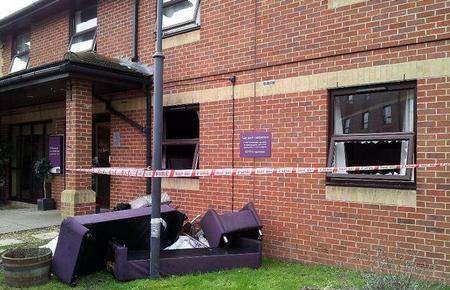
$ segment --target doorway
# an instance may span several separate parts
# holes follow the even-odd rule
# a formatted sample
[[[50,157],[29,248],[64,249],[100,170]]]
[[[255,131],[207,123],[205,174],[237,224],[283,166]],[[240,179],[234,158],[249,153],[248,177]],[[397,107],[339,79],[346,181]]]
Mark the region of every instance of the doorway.
[[[110,167],[110,115],[101,115],[96,117],[95,115],[93,127],[93,139],[94,143],[93,150],[93,167]],[[96,193],[96,198],[97,210],[106,209],[110,209],[110,176],[106,175],[93,175],[93,189]]]
[[[25,124],[11,125],[10,130],[10,139],[12,152],[11,156],[10,193],[10,199],[12,200],[30,203],[36,203],[38,198],[43,198],[42,182],[34,175],[34,164],[40,159],[48,156],[48,138],[52,130],[52,121],[45,121],[47,122],[29,123]]]

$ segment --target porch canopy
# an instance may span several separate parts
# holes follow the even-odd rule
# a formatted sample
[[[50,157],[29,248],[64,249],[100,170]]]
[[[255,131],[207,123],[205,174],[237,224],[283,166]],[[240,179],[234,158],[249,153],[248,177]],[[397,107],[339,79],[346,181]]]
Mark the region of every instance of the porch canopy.
[[[151,67],[147,67],[143,65],[126,60],[122,60],[105,57],[93,52],[74,53],[68,52],[61,61],[50,63],[45,65],[24,70],[16,73],[12,73],[0,78],[0,115],[5,114],[9,111],[22,107],[37,105],[53,102],[64,101],[66,96],[66,81],[71,78],[87,80],[92,82],[92,95],[95,97],[122,91],[141,89],[152,81],[153,72]]]

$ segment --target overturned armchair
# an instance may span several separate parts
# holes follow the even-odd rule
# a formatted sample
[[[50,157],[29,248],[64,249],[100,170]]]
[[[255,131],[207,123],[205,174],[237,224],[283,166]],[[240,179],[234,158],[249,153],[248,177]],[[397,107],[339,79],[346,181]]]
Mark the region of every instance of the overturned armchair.
[[[127,281],[149,277],[150,253],[150,242],[149,233],[151,214],[151,207],[125,210],[85,216],[71,217],[64,220],[61,226],[60,232],[52,263],[52,272],[64,282],[68,284],[74,285],[77,277],[100,270],[107,269],[120,281]],[[262,261],[262,225],[253,204],[249,203],[241,211],[219,214],[211,209],[206,212],[200,221],[198,231],[193,231],[194,223],[186,223],[187,218],[185,214],[168,205],[162,205],[161,210],[162,223],[161,242],[160,271],[162,276],[200,273],[237,268],[260,268]],[[202,239],[195,235],[200,232]]]

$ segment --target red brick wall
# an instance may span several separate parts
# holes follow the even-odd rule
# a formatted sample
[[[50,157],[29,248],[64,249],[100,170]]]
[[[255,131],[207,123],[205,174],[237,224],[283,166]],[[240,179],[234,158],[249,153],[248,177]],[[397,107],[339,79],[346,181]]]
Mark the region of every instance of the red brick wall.
[[[69,36],[70,22],[69,11],[65,11],[50,18],[34,24],[31,27],[31,41],[30,62],[29,66],[32,67],[40,66],[50,62],[61,61],[64,55],[69,49]]]
[[[105,0],[100,0],[98,3],[98,20],[97,43],[97,49],[98,53],[114,57],[124,58],[126,57],[130,58],[132,53],[132,23],[133,7],[132,0],[113,1]]]
[[[239,84],[265,80],[438,58],[450,57],[449,5],[447,0],[420,1],[373,0],[336,9],[327,9],[328,1],[212,0],[202,2],[201,41],[166,50],[166,94],[231,85],[226,81],[230,75],[237,75]],[[373,257],[380,246],[393,257],[399,251],[413,251],[423,265],[435,265],[434,278],[450,280],[449,219],[450,174],[447,168],[420,170],[417,174],[417,208],[325,201],[325,178],[323,174],[291,176],[200,178],[200,191],[168,190],[175,204],[193,216],[212,206],[220,211],[237,209],[250,200],[255,202],[265,226],[265,251],[267,255],[310,263],[340,264],[364,267],[368,264],[356,258],[363,253]],[[212,102],[200,105],[200,163],[202,168],[241,166],[322,166],[326,164],[327,137],[327,90],[236,100],[234,114],[234,136],[232,101]],[[431,162],[450,159],[450,82],[448,78],[418,79],[417,116],[417,162]],[[131,57],[131,1],[115,1],[99,0],[98,52],[113,57]],[[145,140],[140,132],[116,117],[111,116],[111,132],[120,131],[122,147],[111,149],[112,166],[145,166]],[[47,23],[52,29],[47,36],[39,26],[33,26],[32,40],[51,43],[51,52],[46,52],[44,43],[32,44],[40,58],[35,64],[51,61],[69,48],[58,36],[58,32],[66,33],[64,13]],[[239,134],[246,130],[270,130],[273,135],[273,156],[268,159],[239,159]],[[151,65],[154,48],[155,7],[151,0],[141,0],[139,16],[139,54],[143,62]],[[145,181],[140,179],[111,177],[111,207],[145,193]],[[144,108],[124,113],[144,125]],[[4,71],[9,69],[10,37],[6,35]],[[86,166],[90,166],[91,157],[86,155]],[[126,94],[113,97],[138,97]]]
[[[115,116],[111,114],[111,166],[134,167],[146,167],[146,146],[145,135],[135,128],[132,127],[127,123]],[[146,189],[146,183],[144,179],[140,178],[124,178],[111,176],[111,185],[110,206],[113,207],[122,202],[128,202],[134,198],[145,195]],[[142,125],[145,125],[145,110],[140,110],[138,111],[126,111],[125,114]],[[119,132],[121,139],[121,146],[119,147],[114,146],[113,136],[114,132]]]

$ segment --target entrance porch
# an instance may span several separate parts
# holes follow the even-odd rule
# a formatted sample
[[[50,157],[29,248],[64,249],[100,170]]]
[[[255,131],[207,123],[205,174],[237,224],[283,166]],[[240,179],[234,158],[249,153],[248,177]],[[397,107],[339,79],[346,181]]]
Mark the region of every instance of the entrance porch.
[[[42,158],[49,159],[49,137],[56,135],[62,136],[63,145],[59,152],[61,156],[61,173],[55,175],[48,189],[60,209],[63,217],[68,216],[93,213],[100,208],[110,208],[109,178],[100,178],[72,171],[76,168],[89,168],[93,166],[109,166],[109,147],[112,139],[110,125],[111,113],[132,125],[140,126],[113,108],[111,101],[125,97],[130,90],[144,96],[148,94],[151,81],[151,69],[135,63],[103,57],[93,53],[67,53],[62,61],[41,67],[32,68],[0,78],[0,142],[6,143],[12,150],[6,185],[0,188],[0,202],[11,200],[33,203],[39,198],[43,197],[42,183],[35,177],[33,168],[36,161]]]

